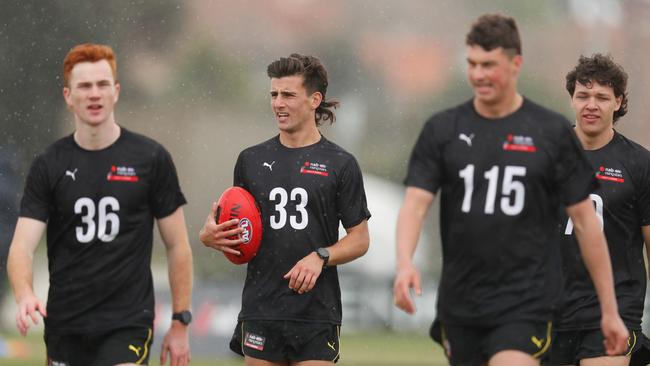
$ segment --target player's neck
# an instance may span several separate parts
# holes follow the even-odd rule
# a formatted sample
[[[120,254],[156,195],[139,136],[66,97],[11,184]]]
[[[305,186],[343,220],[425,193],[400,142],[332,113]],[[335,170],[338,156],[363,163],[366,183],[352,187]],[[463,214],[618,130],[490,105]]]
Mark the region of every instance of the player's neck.
[[[282,145],[286,147],[293,148],[298,148],[307,146],[312,145],[320,141],[321,137],[320,132],[314,123],[313,127],[311,127],[301,130],[291,132],[285,131],[280,131],[279,138]]]
[[[74,133],[74,140],[80,147],[86,150],[101,150],[111,145],[120,137],[121,129],[114,120],[95,125],[90,125],[86,123],[76,122],[76,129]]]
[[[601,148],[605,146],[613,139],[614,135],[614,130],[613,128],[605,130],[601,133],[591,136],[584,133],[581,129],[576,127],[575,130],[577,136],[584,150],[596,150]]]
[[[522,106],[524,98],[518,93],[516,92],[497,103],[491,104],[481,103],[478,98],[474,98],[473,104],[476,111],[482,117],[489,119],[493,119],[502,118],[512,114]]]

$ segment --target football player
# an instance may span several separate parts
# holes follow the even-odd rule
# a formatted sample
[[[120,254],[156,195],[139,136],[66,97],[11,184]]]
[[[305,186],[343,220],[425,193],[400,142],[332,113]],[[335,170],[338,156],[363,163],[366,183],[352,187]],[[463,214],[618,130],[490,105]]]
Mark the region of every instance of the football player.
[[[589,195],[596,185],[593,173],[566,119],[522,96],[517,90],[517,82],[523,61],[519,34],[515,20],[506,16],[489,14],[479,17],[473,24],[466,38],[467,77],[474,93],[472,100],[433,115],[425,124],[412,152],[405,181],[406,193],[397,221],[397,271],[394,287],[395,304],[408,313],[416,311],[409,290],[420,292],[420,274],[411,262],[424,219],[439,189],[441,198],[441,226],[443,265],[439,288],[437,313],[442,344],[452,365],[539,365],[539,359],[549,349],[553,300],[559,285],[558,271],[559,247],[555,239],[557,210],[562,204],[572,219],[587,266],[596,286],[602,309],[602,325],[608,353],[617,354],[624,352],[628,333],[618,314],[607,247]]]
[[[627,366],[631,355],[641,347],[644,338],[641,332],[641,318],[643,313],[646,288],[646,271],[643,256],[644,243],[650,243],[650,153],[643,147],[627,138],[614,129],[618,120],[627,113],[627,74],[611,57],[596,53],[590,57],[580,56],[577,66],[566,75],[566,88],[571,98],[571,104],[575,113],[575,131],[600,185],[590,196],[600,220],[599,230],[603,230],[608,242],[619,312],[630,334],[625,355],[609,356],[604,346],[600,323],[600,310],[595,289],[575,242],[574,223],[564,215],[561,221],[561,245],[563,262],[564,290],[556,321],[550,360],[554,365],[598,365]]]
[[[267,70],[270,81],[270,100],[279,134],[266,141],[241,151],[234,168],[234,185],[243,187],[254,196],[261,210],[263,221],[263,236],[258,253],[248,264],[242,299],[242,307],[230,346],[233,351],[243,355],[247,366],[294,365],[307,366],[330,365],[338,360],[340,347],[341,293],[336,267],[364,255],[370,245],[367,222],[369,218],[361,171],[356,160],[352,155],[323,136],[317,128],[324,122],[335,122],[333,109],[339,103],[326,99],[328,80],[326,69],[317,57],[293,54],[270,63]],[[227,238],[240,232],[242,228],[227,230],[238,221],[233,220],[217,225],[214,219],[216,207],[214,203],[199,237],[205,245],[225,252],[238,253],[232,246],[241,244],[242,240]],[[339,239],[338,232],[340,222],[348,234]]]
[[[68,108],[74,115],[75,131],[51,145],[33,161],[27,178],[18,221],[8,260],[8,273],[18,307],[15,325],[24,336],[32,324],[44,318],[48,365],[81,365],[148,364],[152,339],[154,312],[154,296],[150,264],[152,252],[153,225],[156,220],[166,247],[174,314],[172,323],[162,345],[161,363],[165,364],[169,355],[171,365],[187,365],[190,357],[188,330],[192,283],[192,254],[187,235],[182,206],[185,202],[170,154],[154,140],[128,130],[116,123],[114,111],[120,93],[114,52],[109,46],[96,44],[81,44],[71,49],[64,60],[63,95]],[[33,291],[33,255],[46,229],[50,287],[46,307]]]

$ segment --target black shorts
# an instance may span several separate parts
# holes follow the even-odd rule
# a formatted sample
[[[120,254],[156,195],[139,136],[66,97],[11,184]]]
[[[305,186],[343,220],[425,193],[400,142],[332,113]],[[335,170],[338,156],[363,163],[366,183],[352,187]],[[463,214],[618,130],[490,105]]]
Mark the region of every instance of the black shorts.
[[[230,343],[231,350],[241,355],[273,362],[319,360],[337,362],[339,358],[340,348],[340,326],[328,323],[316,323],[292,321],[272,321],[255,320],[251,321],[239,321]]]
[[[61,335],[46,331],[44,337],[47,350],[48,366],[114,365],[121,363],[132,363],[146,365],[148,362],[153,336],[152,328],[143,326],[120,328],[102,332],[67,335]]]
[[[560,364],[564,365],[571,364],[577,364],[583,359],[607,356],[604,346],[604,338],[600,329],[592,329],[588,330],[581,330],[559,331],[554,332],[553,340],[549,357],[550,364]],[[629,329],[630,337],[628,338],[626,356],[630,356],[642,347],[644,339],[643,335],[640,331]]]
[[[541,358],[550,348],[551,339],[551,323],[533,322],[524,322],[508,323],[489,328],[477,327],[466,327],[440,324],[436,319],[430,329],[430,336],[437,342],[441,344],[449,361],[451,366],[470,366],[481,365],[489,361],[496,353],[507,350],[515,350],[524,352],[537,359]]]
[[[639,333],[637,337],[637,342],[640,345],[638,350],[632,353],[630,361],[629,366],[645,366],[650,364],[650,340],[643,333]]]

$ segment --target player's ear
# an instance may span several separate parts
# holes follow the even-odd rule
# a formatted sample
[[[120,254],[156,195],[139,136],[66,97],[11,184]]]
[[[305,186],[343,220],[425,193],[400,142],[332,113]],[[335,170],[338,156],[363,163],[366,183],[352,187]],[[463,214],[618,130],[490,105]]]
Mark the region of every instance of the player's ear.
[[[614,111],[618,111],[620,108],[622,104],[622,102],[623,96],[621,95],[615,98],[616,102],[616,106],[614,110]]]
[[[320,92],[316,91],[311,96],[311,106],[313,110],[317,109],[319,105],[320,105],[323,99],[323,95]]]
[[[71,95],[71,91],[69,87],[64,87],[63,89],[63,93],[64,99],[66,103],[68,109],[71,109],[72,107],[72,103],[70,93]]]
[[[523,61],[523,59],[522,55],[518,54],[512,56],[512,64],[514,68],[516,75],[519,75]]]
[[[116,103],[118,101],[121,88],[120,84],[121,83],[117,82],[115,84],[115,91],[116,91],[115,95],[115,99],[114,103]]]

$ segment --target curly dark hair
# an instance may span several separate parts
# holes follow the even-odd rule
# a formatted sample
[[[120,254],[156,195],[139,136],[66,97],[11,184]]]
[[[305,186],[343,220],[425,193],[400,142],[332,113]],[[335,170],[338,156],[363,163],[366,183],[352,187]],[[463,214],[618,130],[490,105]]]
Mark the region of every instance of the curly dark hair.
[[[501,47],[506,51],[514,55],[522,55],[522,49],[520,37],[517,25],[513,18],[499,14],[486,14],[479,17],[473,24],[469,32],[466,36],[466,45],[471,46],[479,46],[488,51]]]
[[[321,93],[323,98],[315,113],[316,125],[320,126],[323,121],[329,121],[331,125],[336,119],[335,113],[331,110],[340,107],[340,102],[333,100],[326,100],[326,93],[328,85],[328,77],[326,69],[317,57],[294,53],[287,57],[283,57],[269,64],[267,68],[267,75],[271,78],[278,78],[297,75],[302,75],[304,79],[303,85],[310,94],[317,91]]]
[[[581,55],[575,68],[566,75],[566,89],[572,98],[575,92],[576,82],[589,87],[595,82],[601,85],[612,87],[616,98],[622,97],[621,105],[619,110],[615,111],[613,117],[614,122],[627,113],[628,102],[627,91],[626,92],[628,76],[620,64],[615,63],[611,55],[605,55],[597,53],[589,57]]]

